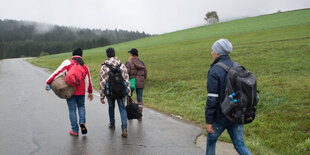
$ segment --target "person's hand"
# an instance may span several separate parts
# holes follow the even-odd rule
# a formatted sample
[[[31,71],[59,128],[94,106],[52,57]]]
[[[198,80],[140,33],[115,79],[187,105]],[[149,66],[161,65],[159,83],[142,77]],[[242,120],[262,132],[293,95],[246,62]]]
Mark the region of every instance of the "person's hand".
[[[92,101],[93,99],[93,94],[91,93],[89,93],[88,96],[89,101]]]
[[[46,85],[45,88],[47,91],[51,90],[51,86],[50,85]]]
[[[127,97],[127,101],[128,100],[132,99],[132,97],[128,95]]]
[[[131,96],[127,96],[127,104],[130,104],[132,101],[132,97]]]
[[[101,103],[104,104],[105,104],[104,97],[102,100],[101,98]]]
[[[206,124],[207,132],[212,134],[215,133],[213,129],[212,124]]]

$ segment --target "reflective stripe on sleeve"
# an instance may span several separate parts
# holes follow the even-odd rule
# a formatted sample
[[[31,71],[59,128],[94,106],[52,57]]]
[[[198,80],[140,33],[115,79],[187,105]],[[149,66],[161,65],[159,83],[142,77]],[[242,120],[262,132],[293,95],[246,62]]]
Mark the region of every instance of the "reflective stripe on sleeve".
[[[218,94],[208,93],[208,97],[219,97],[219,95]]]

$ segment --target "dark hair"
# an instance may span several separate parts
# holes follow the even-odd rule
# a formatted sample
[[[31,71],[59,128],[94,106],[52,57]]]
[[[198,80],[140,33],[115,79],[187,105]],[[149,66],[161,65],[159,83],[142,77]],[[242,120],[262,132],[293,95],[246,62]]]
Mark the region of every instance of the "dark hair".
[[[138,56],[138,50],[135,48],[133,48],[129,51],[127,52],[135,56]]]
[[[81,48],[77,48],[72,52],[72,56],[73,56],[77,55],[82,57],[83,53],[82,49]]]
[[[114,48],[110,47],[106,49],[106,54],[108,58],[113,57],[115,57],[115,52]]]

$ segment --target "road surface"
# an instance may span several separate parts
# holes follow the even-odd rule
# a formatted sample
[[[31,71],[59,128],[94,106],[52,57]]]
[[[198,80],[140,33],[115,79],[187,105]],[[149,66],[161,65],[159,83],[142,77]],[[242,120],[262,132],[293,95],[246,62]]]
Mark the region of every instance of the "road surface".
[[[108,128],[108,105],[101,104],[97,95],[92,102],[86,101],[85,105],[86,109],[86,123],[88,130],[88,134],[76,137],[68,135],[71,128],[66,101],[55,96],[52,91],[44,91],[45,81],[51,74],[45,69],[34,66],[23,59],[8,59],[0,61],[0,121],[1,125],[0,130],[0,154],[16,155],[25,154],[54,154],[69,154],[76,155],[83,154],[97,155],[95,154],[108,155],[183,155],[196,155],[205,154],[205,150],[195,145],[196,138],[202,133],[201,129],[145,107],[143,121],[132,120],[128,121],[128,138],[121,138],[120,115],[116,106],[116,129],[112,130]],[[99,81],[93,81],[94,84]]]

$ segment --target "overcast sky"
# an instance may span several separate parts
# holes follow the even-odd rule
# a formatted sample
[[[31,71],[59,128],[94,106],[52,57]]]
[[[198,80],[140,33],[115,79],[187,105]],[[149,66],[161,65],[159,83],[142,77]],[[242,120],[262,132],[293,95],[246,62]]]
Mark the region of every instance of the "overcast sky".
[[[154,34],[158,34],[180,30],[205,24],[204,17],[208,11],[216,11],[221,21],[231,19],[273,13],[279,10],[284,11],[306,8],[310,8],[310,0],[0,0],[0,19],[12,19],[33,21],[66,26],[74,26],[83,28],[118,29],[139,31]]]

